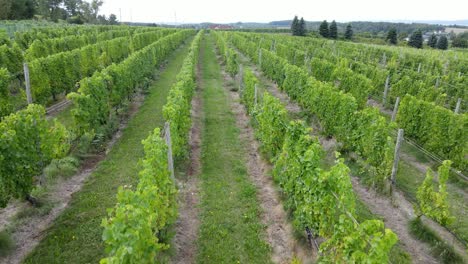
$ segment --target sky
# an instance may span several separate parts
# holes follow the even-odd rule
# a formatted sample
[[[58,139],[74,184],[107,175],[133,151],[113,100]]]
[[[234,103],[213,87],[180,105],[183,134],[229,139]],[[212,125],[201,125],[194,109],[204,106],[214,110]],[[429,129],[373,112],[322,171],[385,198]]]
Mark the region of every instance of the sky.
[[[266,22],[291,19],[296,15],[308,21],[335,20],[340,22],[357,21],[436,20],[468,20],[468,0],[388,0],[384,1],[378,0],[269,0],[232,0],[228,1],[200,0],[158,0],[105,0],[100,13],[107,16],[112,13],[116,14],[119,21],[167,23],[189,23],[212,22],[216,23],[243,22]]]

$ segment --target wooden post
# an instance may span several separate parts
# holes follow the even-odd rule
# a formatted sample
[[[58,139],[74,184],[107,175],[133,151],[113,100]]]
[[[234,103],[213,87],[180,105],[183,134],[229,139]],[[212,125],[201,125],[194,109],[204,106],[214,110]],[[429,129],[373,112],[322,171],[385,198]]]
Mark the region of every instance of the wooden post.
[[[382,60],[382,64],[385,68],[386,64],[386,53],[384,53],[383,56]]]
[[[440,84],[440,77],[437,77],[435,87],[438,88]]]
[[[260,47],[259,52],[259,56],[258,60],[259,62],[258,61],[259,67],[261,70],[262,56],[262,50]]]
[[[459,79],[461,76],[461,72],[459,72],[458,75]]]
[[[166,143],[168,147],[168,153],[167,151],[168,159],[168,168],[171,173],[171,178],[175,183],[174,169],[172,151],[171,135],[170,130],[170,123],[168,122],[166,122],[164,128],[164,136]]]
[[[239,64],[239,90],[241,95],[242,95],[243,89],[243,76],[244,72],[243,69],[243,65],[241,64]]]
[[[456,107],[454,111],[457,115],[460,111],[462,98],[458,98],[456,105]]]
[[[276,42],[275,38],[272,42],[271,51],[275,52],[276,50]]]
[[[396,182],[395,179],[398,167],[399,157],[399,153],[401,146],[402,140],[403,142],[404,131],[403,129],[399,129],[396,143],[394,158],[394,161],[392,169],[391,179],[392,185],[395,185]]]
[[[395,121],[399,105],[400,101],[400,97],[397,97],[396,100],[393,111],[391,119],[392,123],[393,122]]]
[[[30,83],[29,68],[27,63],[25,63],[23,64],[24,72],[25,82],[26,88],[27,102],[28,104],[32,104],[32,99]]]
[[[421,63],[419,63],[418,68],[418,73],[420,73],[421,69]]]
[[[444,65],[443,74],[445,75],[447,71],[449,63],[448,60]]]
[[[255,84],[254,87],[254,101],[256,107],[258,100],[258,91],[257,84]]]
[[[388,95],[389,83],[390,79],[390,75],[388,75],[385,82],[385,87],[383,97],[383,103],[385,106],[386,102],[387,96]]]

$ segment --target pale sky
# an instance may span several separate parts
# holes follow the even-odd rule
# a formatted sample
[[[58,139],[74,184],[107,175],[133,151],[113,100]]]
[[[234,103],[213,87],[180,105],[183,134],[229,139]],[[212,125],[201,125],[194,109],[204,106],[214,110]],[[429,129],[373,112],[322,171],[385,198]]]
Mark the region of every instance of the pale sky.
[[[355,21],[423,20],[468,20],[468,0],[388,0],[384,1],[378,0],[278,0],[233,0],[229,1],[197,0],[104,0],[104,4],[101,9],[101,13],[107,16],[111,13],[115,13],[120,21],[119,9],[121,9],[122,21],[145,22],[188,23],[211,22],[219,23],[238,22],[268,22],[278,20],[292,19],[294,15],[303,16],[307,21],[336,20],[342,22]]]

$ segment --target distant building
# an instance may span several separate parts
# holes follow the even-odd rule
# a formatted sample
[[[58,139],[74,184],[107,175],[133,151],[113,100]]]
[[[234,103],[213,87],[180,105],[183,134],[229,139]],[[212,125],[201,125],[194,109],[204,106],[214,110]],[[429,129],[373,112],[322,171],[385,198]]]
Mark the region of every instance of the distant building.
[[[234,27],[230,25],[225,25],[219,24],[217,25],[210,25],[210,27],[208,28],[216,30],[222,29],[220,30],[229,29],[233,29]]]

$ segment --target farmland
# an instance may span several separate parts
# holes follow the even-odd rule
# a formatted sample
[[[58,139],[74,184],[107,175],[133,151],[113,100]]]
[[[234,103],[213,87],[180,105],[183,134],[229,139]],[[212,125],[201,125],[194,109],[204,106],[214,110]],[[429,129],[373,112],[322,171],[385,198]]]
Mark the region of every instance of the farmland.
[[[467,206],[468,154],[468,119],[467,115],[468,57],[466,52],[374,45],[312,37],[298,37],[285,34],[115,25],[58,27],[46,24],[7,33],[0,42],[0,263],[466,263],[468,234]]]

